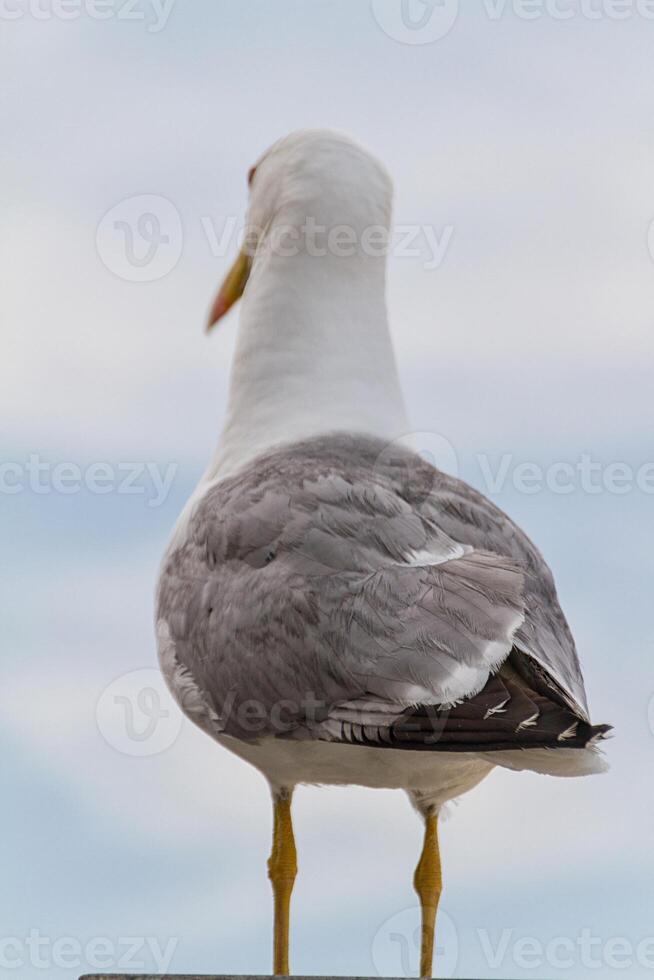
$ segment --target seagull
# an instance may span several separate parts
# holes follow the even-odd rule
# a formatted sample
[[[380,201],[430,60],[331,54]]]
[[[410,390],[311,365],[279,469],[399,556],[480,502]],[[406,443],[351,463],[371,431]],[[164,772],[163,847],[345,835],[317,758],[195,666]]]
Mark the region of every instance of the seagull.
[[[217,742],[259,770],[269,783],[273,804],[273,841],[268,866],[274,901],[273,974],[289,975],[289,916],[297,865],[291,810],[294,788],[301,784],[403,789],[424,822],[424,842],[413,880],[421,908],[420,976],[431,977],[436,914],[442,887],[438,819],[446,803],[477,786],[495,767],[577,777],[607,769],[599,745],[611,726],[591,724],[579,659],[547,564],[524,532],[492,502],[462,481],[438,470],[402,437],[410,431],[390,337],[385,298],[386,262],[391,221],[392,183],[385,169],[369,152],[344,135],[322,129],[293,133],[273,145],[249,172],[249,205],[243,246],[209,313],[210,329],[242,297],[239,333],[231,374],[226,418],[214,457],[178,521],[163,560],[156,594],[157,651],[166,682],[184,713]]]

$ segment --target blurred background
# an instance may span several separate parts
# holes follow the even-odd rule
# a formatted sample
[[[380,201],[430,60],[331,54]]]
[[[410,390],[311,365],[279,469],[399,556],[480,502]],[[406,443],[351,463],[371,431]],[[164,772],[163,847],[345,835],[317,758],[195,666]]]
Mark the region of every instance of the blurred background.
[[[396,181],[396,223],[415,232],[409,248],[398,242],[390,259],[388,297],[397,355],[414,426],[429,447],[446,448],[444,465],[487,493],[534,537],[553,568],[584,667],[593,718],[615,724],[610,774],[577,781],[497,771],[453,808],[442,832],[445,884],[436,968],[439,976],[523,978],[649,977],[654,969],[652,810],[654,758],[652,354],[654,173],[653,20],[648,0],[461,0],[311,0],[2,0],[0,15],[3,359],[0,364],[4,670],[0,693],[2,791],[0,976],[70,978],[86,972],[265,973],[270,969],[271,902],[266,872],[272,818],[264,780],[181,719],[158,680],[152,621],[156,569],[174,521],[211,455],[221,422],[237,323],[234,313],[209,340],[202,334],[206,309],[236,250],[249,168],[271,141],[298,127],[330,126],[353,134],[383,160]],[[402,793],[304,788],[297,792],[296,823],[300,868],[294,899],[292,961],[296,973],[407,975],[417,970],[417,908],[411,882],[422,830]]]

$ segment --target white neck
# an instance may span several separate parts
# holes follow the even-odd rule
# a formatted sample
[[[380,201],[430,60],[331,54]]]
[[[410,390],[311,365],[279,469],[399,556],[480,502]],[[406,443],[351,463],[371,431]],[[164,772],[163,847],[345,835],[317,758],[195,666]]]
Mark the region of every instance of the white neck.
[[[291,257],[265,252],[257,256],[243,301],[238,341],[231,376],[227,418],[216,453],[205,479],[222,478],[273,446],[339,430],[347,430],[392,439],[406,432],[408,427],[388,328],[385,298],[385,257],[358,254],[354,256],[312,255],[303,250]]]

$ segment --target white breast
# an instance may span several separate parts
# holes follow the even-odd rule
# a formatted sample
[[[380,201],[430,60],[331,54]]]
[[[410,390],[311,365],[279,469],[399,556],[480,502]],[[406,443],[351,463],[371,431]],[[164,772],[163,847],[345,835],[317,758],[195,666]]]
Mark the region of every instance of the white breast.
[[[402,789],[421,800],[438,806],[474,788],[493,768],[492,764],[471,753],[436,753],[350,745],[311,740],[301,741],[267,738],[257,743],[248,743],[221,734],[217,739],[219,743],[261,771],[273,788],[290,787],[300,784],[329,785],[357,785],[370,788]]]

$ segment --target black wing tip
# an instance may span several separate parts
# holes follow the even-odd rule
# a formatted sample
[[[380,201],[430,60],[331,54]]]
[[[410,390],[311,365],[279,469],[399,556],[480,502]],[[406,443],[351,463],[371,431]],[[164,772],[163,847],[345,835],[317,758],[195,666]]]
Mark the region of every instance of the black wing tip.
[[[542,748],[553,749],[591,749],[599,742],[607,738],[613,729],[609,724],[592,725],[544,694],[535,691],[506,664],[499,672],[491,676],[483,690],[473,697],[446,708],[435,705],[419,705],[408,708],[382,731],[354,722],[341,729],[340,742],[410,751],[479,752]]]

